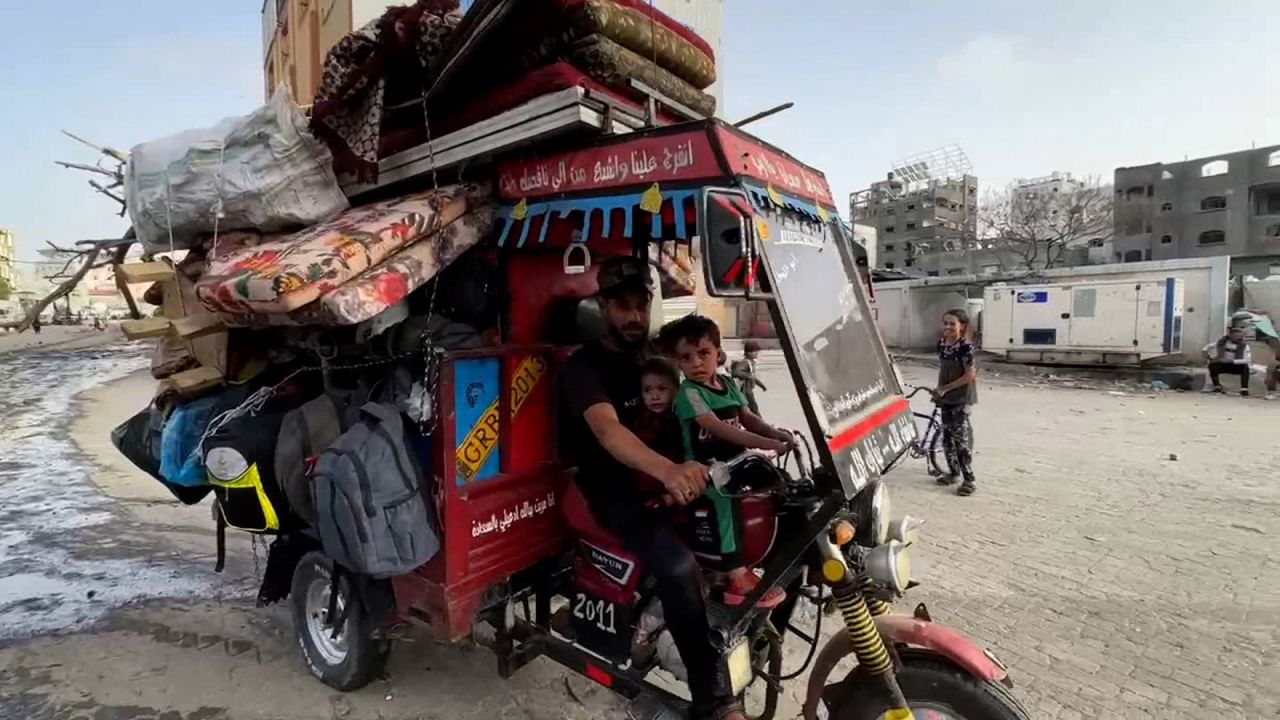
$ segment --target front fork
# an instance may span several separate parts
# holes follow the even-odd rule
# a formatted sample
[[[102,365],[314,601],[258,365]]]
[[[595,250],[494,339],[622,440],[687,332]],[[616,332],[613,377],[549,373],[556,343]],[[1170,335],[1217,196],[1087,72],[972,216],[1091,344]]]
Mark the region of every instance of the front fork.
[[[823,576],[832,584],[834,601],[842,616],[846,632],[852,643],[859,668],[869,676],[882,682],[891,706],[884,716],[885,720],[915,720],[897,681],[893,659],[874,621],[874,617],[887,613],[890,608],[888,604],[866,593],[849,570],[848,564],[838,547],[828,541],[821,544],[823,559]]]

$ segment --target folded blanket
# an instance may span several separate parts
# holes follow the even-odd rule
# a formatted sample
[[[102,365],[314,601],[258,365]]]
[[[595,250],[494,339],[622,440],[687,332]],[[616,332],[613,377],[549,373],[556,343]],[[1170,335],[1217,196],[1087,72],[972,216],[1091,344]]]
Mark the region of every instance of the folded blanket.
[[[716,104],[714,96],[701,92],[691,85],[636,53],[602,35],[595,35],[584,39],[575,46],[572,52],[573,61],[591,76],[605,83],[625,87],[631,78],[644,83],[671,99],[707,116],[714,115]]]
[[[491,228],[497,215],[492,205],[480,205],[429,237],[401,250],[386,261],[325,296],[318,305],[318,317],[299,315],[293,319],[307,324],[352,325],[372,318],[403,300],[407,295],[420,287],[482,239]]]
[[[457,0],[421,0],[412,7],[390,7],[383,16],[341,39],[326,56],[321,83],[312,109],[311,130],[327,144],[334,156],[335,170],[340,174],[351,173],[361,180],[376,181],[379,140],[388,87],[395,84],[422,87],[425,70],[439,55],[446,39],[463,18]]]
[[[351,209],[331,220],[290,236],[268,240],[251,247],[219,249],[211,258],[209,268],[197,285],[198,300],[212,311],[224,314],[285,313],[304,307],[376,265],[400,249],[436,233],[465,213],[474,187],[458,185],[412,194]]]

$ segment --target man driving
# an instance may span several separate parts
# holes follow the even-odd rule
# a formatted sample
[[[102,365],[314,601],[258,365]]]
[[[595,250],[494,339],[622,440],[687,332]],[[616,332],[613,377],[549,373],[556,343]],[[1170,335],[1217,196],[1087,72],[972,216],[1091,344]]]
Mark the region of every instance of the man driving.
[[[719,656],[711,646],[699,568],[690,550],[678,539],[665,512],[646,509],[647,499],[633,479],[636,471],[657,479],[676,504],[685,505],[703,495],[709,480],[708,468],[696,462],[675,463],[646,446],[628,426],[642,406],[641,366],[648,343],[652,282],[648,264],[630,256],[601,262],[598,277],[600,307],[608,330],[603,338],[586,344],[571,356],[560,373],[561,447],[566,459],[578,466],[576,481],[596,521],[615,535],[647,565],[657,583],[667,625],[687,669],[694,717],[721,720],[746,720],[730,691],[727,678],[719,670]]]

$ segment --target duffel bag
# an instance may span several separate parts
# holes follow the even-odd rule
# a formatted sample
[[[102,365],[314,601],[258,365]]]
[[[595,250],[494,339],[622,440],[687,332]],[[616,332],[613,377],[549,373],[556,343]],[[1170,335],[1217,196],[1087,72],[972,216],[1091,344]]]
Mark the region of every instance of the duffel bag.
[[[439,549],[439,540],[433,528],[421,487],[419,467],[409,449],[400,413],[390,405],[371,402],[361,406],[358,420],[319,456],[311,483],[319,533],[325,553],[348,570],[376,578],[384,578],[407,573],[427,562]]]

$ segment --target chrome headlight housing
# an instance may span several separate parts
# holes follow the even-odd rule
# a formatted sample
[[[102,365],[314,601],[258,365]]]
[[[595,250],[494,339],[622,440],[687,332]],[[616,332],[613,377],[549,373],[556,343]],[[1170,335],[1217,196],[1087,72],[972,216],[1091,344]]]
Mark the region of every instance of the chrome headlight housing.
[[[887,484],[881,479],[874,488],[871,501],[869,524],[872,533],[870,545],[877,546],[884,544],[889,538],[889,534],[891,518],[891,504]]]

